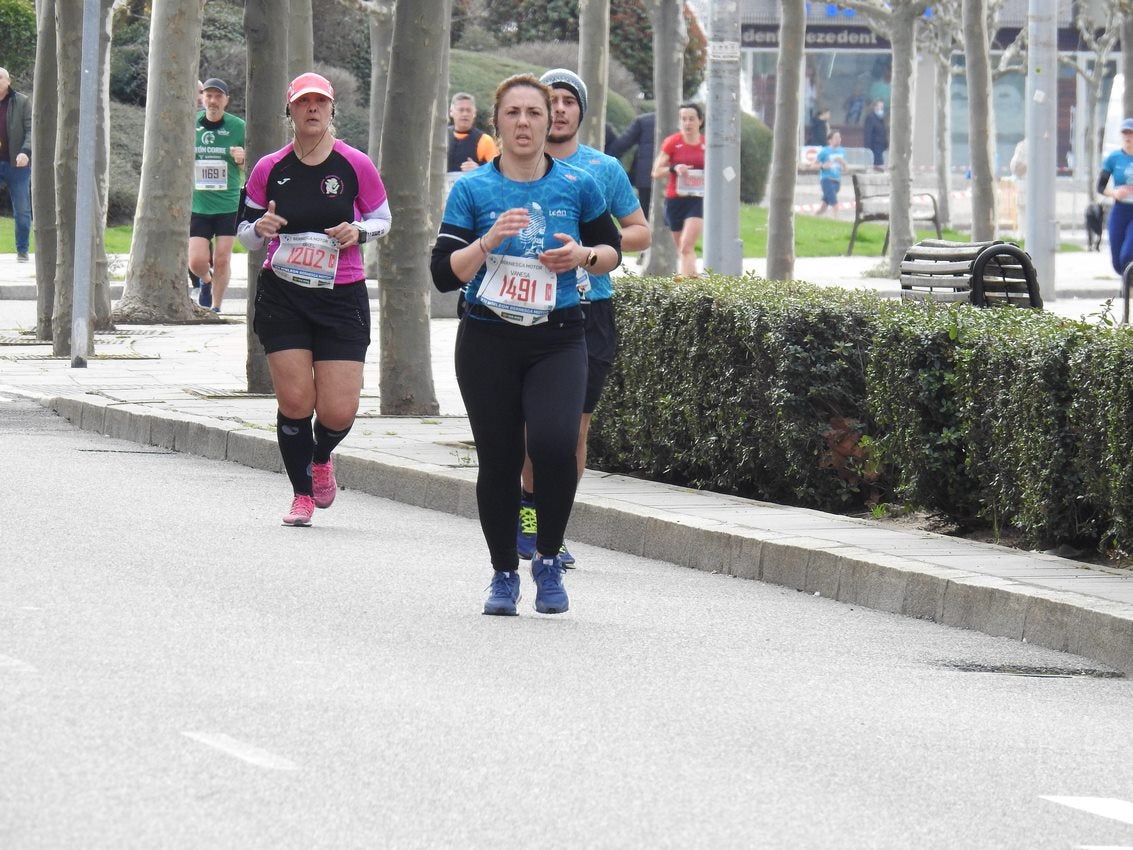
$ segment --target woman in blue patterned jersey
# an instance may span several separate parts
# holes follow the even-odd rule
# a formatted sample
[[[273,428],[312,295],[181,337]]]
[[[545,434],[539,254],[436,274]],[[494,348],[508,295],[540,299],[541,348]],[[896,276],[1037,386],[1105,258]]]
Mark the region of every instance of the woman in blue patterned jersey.
[[[1113,268],[1121,276],[1133,260],[1133,208],[1133,118],[1126,118],[1121,125],[1122,147],[1105,157],[1097,184],[1097,191],[1103,195],[1114,199],[1115,203],[1108,222],[1108,232]],[[1112,176],[1113,188],[1106,188]]]
[[[537,612],[562,613],[569,607],[559,556],[577,485],[575,451],[587,379],[587,354],[576,270],[605,275],[621,263],[620,239],[599,186],[588,173],[553,159],[544,151],[550,130],[551,90],[530,74],[506,78],[496,90],[493,117],[501,153],[491,164],[470,173],[452,186],[430,264],[434,283],[442,292],[463,288],[467,306],[456,340],[456,373],[477,448],[479,466],[477,492],[479,513],[494,572],[484,614],[515,615],[520,586],[515,526],[520,500],[520,473],[524,459],[524,433],[540,493],[537,548],[532,564]]]

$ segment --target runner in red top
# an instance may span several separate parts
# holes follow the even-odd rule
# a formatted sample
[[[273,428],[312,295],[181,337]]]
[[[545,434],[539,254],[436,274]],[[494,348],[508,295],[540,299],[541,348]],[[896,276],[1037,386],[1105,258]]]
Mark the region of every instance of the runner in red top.
[[[704,114],[701,105],[689,102],[681,105],[679,112],[680,132],[666,138],[654,163],[652,172],[655,179],[668,175],[665,198],[664,219],[671,232],[679,257],[678,274],[688,277],[697,277],[696,244],[703,230],[703,208],[705,145],[702,133]]]

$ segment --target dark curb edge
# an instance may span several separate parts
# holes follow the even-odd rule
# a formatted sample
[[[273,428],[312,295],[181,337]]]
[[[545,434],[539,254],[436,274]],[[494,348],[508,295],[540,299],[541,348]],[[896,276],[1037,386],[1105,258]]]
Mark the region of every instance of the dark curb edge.
[[[598,496],[579,495],[571,520],[571,537],[585,543],[705,571],[766,582],[860,606],[1000,636],[1086,657],[1133,676],[1133,606],[1066,591],[1054,590],[788,533],[782,534],[657,515],[657,511]],[[236,423],[160,410],[136,403],[118,403],[100,396],[37,398],[40,403],[82,429],[128,441],[282,473],[273,432]],[[335,455],[338,468],[354,490],[429,509],[475,519],[475,469],[441,467],[368,451],[357,453],[344,449]]]

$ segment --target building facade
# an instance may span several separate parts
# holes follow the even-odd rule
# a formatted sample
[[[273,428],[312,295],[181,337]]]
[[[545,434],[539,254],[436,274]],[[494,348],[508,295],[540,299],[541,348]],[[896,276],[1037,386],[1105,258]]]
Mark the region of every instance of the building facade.
[[[830,109],[830,128],[840,130],[846,147],[862,147],[870,102],[880,99],[888,105],[890,97],[891,48],[887,40],[870,29],[860,15],[835,3],[808,2],[807,7],[806,58],[801,97],[803,132],[819,109]],[[915,118],[913,149],[913,166],[930,167],[936,155],[935,130],[941,108],[952,110],[952,168],[965,172],[968,163],[967,90],[961,50],[952,56],[954,70],[950,102],[945,108],[934,101],[936,65],[923,53],[919,59],[913,105]],[[769,125],[774,125],[775,94],[780,12],[779,0],[741,0],[741,46],[744,54],[745,106]],[[1025,74],[1011,73],[996,77],[993,98],[997,137],[995,147],[1000,172],[1005,174],[1015,145],[1022,139],[1025,125]],[[1061,64],[1058,70],[1058,165],[1061,172],[1070,173],[1084,142],[1085,123],[1078,114],[1078,104],[1086,102],[1084,79],[1071,67]],[[1059,56],[1075,60],[1083,67],[1090,67],[1095,59],[1083,43],[1074,21],[1075,2],[1059,0],[1057,18]],[[992,44],[993,62],[1026,26],[1028,0],[1004,0]],[[1119,46],[1108,57],[1097,126],[1100,133],[1110,87],[1120,56]]]

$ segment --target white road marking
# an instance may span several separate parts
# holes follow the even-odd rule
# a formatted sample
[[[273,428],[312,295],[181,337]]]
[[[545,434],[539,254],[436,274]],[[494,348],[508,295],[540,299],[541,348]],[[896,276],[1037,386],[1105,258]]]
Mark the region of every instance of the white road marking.
[[[1092,814],[1120,821],[1129,824],[1133,824],[1133,803],[1124,800],[1113,798],[1052,796],[1040,795],[1040,798],[1059,804],[1084,811]]]
[[[5,671],[19,673],[33,673],[38,672],[34,666],[15,658],[7,656],[0,655],[0,671]]]
[[[292,761],[221,733],[199,732],[185,731],[183,735],[227,754],[256,766],[276,770],[297,770],[298,766]]]

